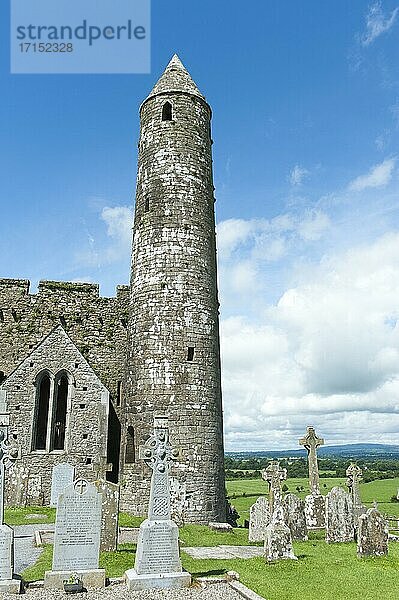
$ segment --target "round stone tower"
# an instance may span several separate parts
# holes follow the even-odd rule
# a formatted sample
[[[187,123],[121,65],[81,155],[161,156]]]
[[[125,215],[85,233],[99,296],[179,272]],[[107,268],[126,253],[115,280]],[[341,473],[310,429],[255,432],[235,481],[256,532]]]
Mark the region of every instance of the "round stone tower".
[[[140,135],[132,262],[129,331],[130,339],[124,395],[126,418],[124,463],[123,467],[122,506],[140,514],[146,513],[148,502],[150,472],[139,456],[139,448],[152,433],[154,415],[166,415],[169,419],[171,443],[182,450],[182,461],[172,469],[172,495],[184,500],[186,521],[201,523],[225,519],[225,502],[218,307],[216,264],[214,197],[210,125],[211,109],[176,54],[140,109]]]

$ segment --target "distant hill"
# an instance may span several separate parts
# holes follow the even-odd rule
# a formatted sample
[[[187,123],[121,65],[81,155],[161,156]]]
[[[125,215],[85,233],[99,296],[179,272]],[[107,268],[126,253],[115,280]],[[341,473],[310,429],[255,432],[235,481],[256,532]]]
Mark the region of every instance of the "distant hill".
[[[369,444],[363,443],[361,444],[354,444],[335,446],[323,446],[318,449],[318,455],[322,457],[375,458],[399,458],[399,445]],[[266,457],[275,458],[300,457],[305,457],[307,452],[303,449],[298,449],[292,450],[269,450],[250,452],[240,451],[225,452],[226,456],[238,459],[253,458],[262,458]]]

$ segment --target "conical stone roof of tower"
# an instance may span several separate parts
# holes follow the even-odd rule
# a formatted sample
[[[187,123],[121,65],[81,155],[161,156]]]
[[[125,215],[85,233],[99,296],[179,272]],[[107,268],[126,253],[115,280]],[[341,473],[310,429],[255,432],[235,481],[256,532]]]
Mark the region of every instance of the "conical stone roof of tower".
[[[203,99],[206,99],[201,93],[195,83],[177,55],[175,53],[162,75],[152,90],[148,97],[149,98],[161,93],[170,92],[183,92],[198,96]]]

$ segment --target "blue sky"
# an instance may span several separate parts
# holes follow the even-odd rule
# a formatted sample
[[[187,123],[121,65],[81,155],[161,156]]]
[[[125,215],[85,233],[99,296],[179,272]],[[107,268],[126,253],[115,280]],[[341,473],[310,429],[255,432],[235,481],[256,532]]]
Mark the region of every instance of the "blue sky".
[[[34,287],[39,279],[99,281],[103,295],[112,295],[116,284],[128,282],[131,210],[134,197],[138,131],[138,107],[176,51],[213,108],[214,162],[217,208],[226,441],[227,449],[294,446],[305,425],[313,423],[330,443],[357,441],[383,441],[399,443],[399,288],[398,176],[399,86],[399,2],[258,0],[252,2],[153,0],[151,75],[9,75],[7,2],[0,5],[1,175],[0,276],[30,278]]]

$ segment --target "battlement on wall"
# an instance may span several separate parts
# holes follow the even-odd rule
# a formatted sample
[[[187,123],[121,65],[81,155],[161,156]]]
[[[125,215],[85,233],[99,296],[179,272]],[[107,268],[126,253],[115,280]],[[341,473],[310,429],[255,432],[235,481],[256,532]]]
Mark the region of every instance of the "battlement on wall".
[[[41,295],[56,294],[64,295],[71,294],[80,294],[97,298],[115,298],[111,297],[100,296],[99,288],[99,284],[62,281],[43,280],[39,281],[38,288],[38,292],[34,295],[30,290],[31,284],[29,280],[25,279],[0,278],[0,295],[5,292],[9,295],[15,292],[17,297],[26,296],[31,296],[35,298]],[[118,285],[116,288],[116,298],[123,298],[129,292],[129,286],[125,285]]]

